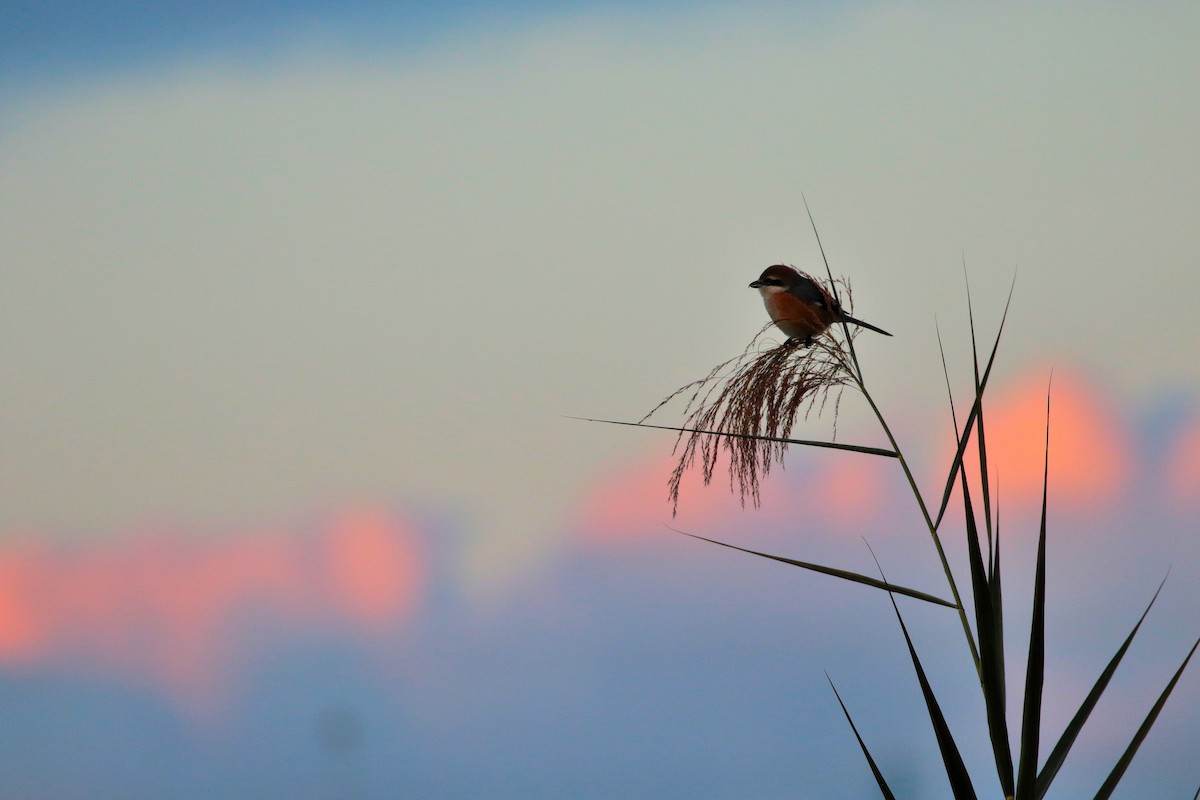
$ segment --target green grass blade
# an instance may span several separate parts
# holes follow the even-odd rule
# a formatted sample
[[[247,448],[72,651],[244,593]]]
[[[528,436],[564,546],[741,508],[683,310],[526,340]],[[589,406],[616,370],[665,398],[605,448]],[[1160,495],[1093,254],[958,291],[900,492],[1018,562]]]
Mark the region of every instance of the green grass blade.
[[[893,594],[889,592],[889,597],[906,642],[928,711],[940,752],[943,758],[944,766],[955,800],[977,800],[969,775],[942,711],[925,673]],[[880,576],[886,579],[880,567]]]
[[[940,327],[935,320],[935,327],[943,371],[951,417],[956,441],[960,439],[960,431],[958,426],[956,409],[945,354],[943,342],[940,333]],[[965,616],[960,610],[960,618],[968,638],[968,642],[976,669],[982,685],[984,680],[983,667],[979,651],[974,640],[971,635],[970,629]],[[956,599],[960,599],[956,593]]]
[[[826,672],[826,677],[857,740],[861,750],[867,761],[873,775],[885,800],[895,800],[895,797],[869,751],[836,687]]]
[[[992,625],[993,625],[992,659],[997,673],[994,679],[1005,695],[1005,705],[1007,709],[1006,669],[1002,580],[1001,571],[999,510],[1000,506],[999,485],[995,498],[996,520],[994,528],[994,543],[988,575],[988,586],[991,596]]]
[[[1111,795],[1153,724],[1172,691],[1200,644],[1200,639],[1197,640],[1139,728],[1129,745],[1100,789],[1095,796],[1096,800],[1107,800]]]
[[[980,401],[976,424],[982,504],[987,535],[989,559],[993,548],[993,534],[991,516],[990,481],[986,450],[984,415],[982,401]],[[963,260],[964,283],[967,297],[969,324],[972,352],[974,388],[977,397],[982,397],[976,330],[973,315],[973,308],[964,253]],[[1011,788],[1007,788],[1005,794],[1011,794]]]
[[[1129,634],[1103,671],[1051,751],[1037,778],[1035,796],[1039,800],[1044,796],[1074,743],[1076,738],[1110,681],[1118,666],[1159,595],[1166,581],[1165,576],[1150,602]]]
[[[734,432],[711,431],[692,428],[658,425],[646,423],[622,421],[572,416],[567,416],[568,419],[609,424],[710,435],[724,437],[775,442],[842,450],[894,458],[899,456],[894,450],[865,446],[813,440],[801,440]]]
[[[927,593],[897,585],[849,571],[801,561],[744,548],[738,546],[671,528],[676,532],[687,536],[714,544],[783,563],[876,588],[951,608],[958,608],[954,603]]]
[[[1048,392],[1042,504],[1039,535],[1028,659],[1026,672],[1019,765],[1017,775],[1016,800],[1032,800],[1036,786],[1044,675],[1046,551],[1046,519],[1048,488],[1049,429],[1050,397]]]
[[[935,318],[935,331],[938,343],[948,400],[956,442],[960,440],[960,431],[957,420],[956,406],[954,400],[943,343],[940,333],[940,327]]]
[[[1012,796],[1014,791],[1013,763],[1008,731],[1002,648],[999,642],[1003,632],[997,629],[997,616],[993,604],[994,594],[984,564],[980,543],[980,537],[965,471],[960,473],[964,507],[970,569],[976,619],[976,628],[980,651],[980,674],[990,738],[999,779],[1005,796]]]
[[[934,523],[935,528],[939,526],[947,508],[970,436],[970,432],[980,411],[981,401],[989,379],[1005,324],[1015,286],[1015,277],[1009,292],[1004,311],[989,358],[979,382],[974,403],[964,425],[963,434],[959,441],[955,456],[952,462],[939,510]]]

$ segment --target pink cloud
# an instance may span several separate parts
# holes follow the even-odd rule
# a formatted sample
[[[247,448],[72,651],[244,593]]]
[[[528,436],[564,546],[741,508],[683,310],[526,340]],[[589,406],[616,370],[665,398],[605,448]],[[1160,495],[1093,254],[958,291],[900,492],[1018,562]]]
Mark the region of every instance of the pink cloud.
[[[885,468],[900,469],[894,461],[858,454],[828,454],[823,466],[805,492],[807,504],[818,516],[828,523],[851,528],[861,528],[876,520],[882,511],[887,498]]]
[[[673,522],[672,507],[668,497],[668,480],[675,467],[675,459],[670,454],[668,444],[664,443],[662,453],[646,457],[632,463],[618,465],[602,474],[586,492],[580,508],[580,517],[585,536],[594,541],[618,542],[643,538],[647,533],[663,529],[664,524],[683,524],[684,519],[717,517],[739,507],[738,501],[724,486],[726,479],[718,472],[714,478],[714,484],[705,488],[699,469],[692,469],[685,475],[680,492],[680,522]]]
[[[340,608],[348,618],[370,629],[386,628],[414,606],[421,581],[419,566],[413,552],[412,536],[399,535],[394,520],[376,510],[353,510],[335,521],[326,538],[327,560],[326,586],[334,606]]]
[[[0,563],[0,660],[10,663],[23,663],[37,660],[50,648],[50,638],[41,618],[41,612],[36,597],[42,572],[41,555],[34,547],[23,543],[9,546]]]
[[[747,525],[764,528],[799,522],[808,528],[859,533],[875,525],[898,498],[899,467],[894,460],[857,454],[792,447],[787,458],[788,470],[776,467],[763,485],[761,509],[744,508],[729,490],[727,466],[719,464],[711,486],[703,487],[698,469],[692,469],[683,481],[679,514],[673,522],[666,484],[675,463],[667,440],[655,454],[607,469],[587,488],[579,507],[579,526],[589,540],[609,543],[643,541],[669,524],[691,531],[745,529]],[[1105,508],[1119,502],[1133,468],[1128,428],[1107,398],[1079,374],[1060,369],[1054,373],[1051,401],[1050,491],[1052,505],[1077,510]],[[1033,369],[1010,384],[994,386],[985,405],[990,469],[994,485],[998,477],[1004,508],[1036,507],[1041,498],[1049,369]],[[1185,455],[1182,450],[1174,474],[1178,494],[1193,490],[1200,497],[1200,488],[1200,424]],[[953,442],[943,441],[938,469],[948,464],[953,452]],[[967,452],[967,467],[974,473],[977,453],[973,445]]]
[[[785,462],[790,468],[775,465],[762,486],[760,508],[742,504],[730,488],[727,462],[723,460],[716,467],[711,484],[705,487],[698,466],[688,471],[682,482],[678,515],[674,520],[667,494],[667,482],[676,462],[665,443],[661,453],[608,469],[586,491],[579,510],[580,527],[588,540],[608,543],[642,541],[668,525],[696,533],[745,528],[774,528],[797,521],[816,529],[861,532],[861,527],[877,519],[887,500],[887,468],[896,466],[892,460],[858,454],[792,447]]]
[[[413,524],[378,509],[363,508],[336,515],[312,537],[271,530],[254,530],[212,541],[166,535],[144,536],[71,550],[46,548],[28,539],[11,541],[0,550],[0,664],[19,666],[50,662],[76,669],[104,671],[119,677],[160,685],[193,710],[203,711],[219,701],[237,626],[251,613],[280,626],[351,626],[362,632],[385,631],[411,617],[419,600],[423,579]]]

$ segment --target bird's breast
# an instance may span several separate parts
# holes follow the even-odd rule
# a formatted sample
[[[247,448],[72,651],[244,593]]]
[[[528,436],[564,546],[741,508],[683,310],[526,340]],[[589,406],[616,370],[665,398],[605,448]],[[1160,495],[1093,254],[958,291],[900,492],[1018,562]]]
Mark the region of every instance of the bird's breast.
[[[764,296],[764,304],[771,318],[782,332],[792,338],[807,339],[824,331],[833,320],[832,315],[828,310],[812,304],[804,302],[785,292],[779,292]]]

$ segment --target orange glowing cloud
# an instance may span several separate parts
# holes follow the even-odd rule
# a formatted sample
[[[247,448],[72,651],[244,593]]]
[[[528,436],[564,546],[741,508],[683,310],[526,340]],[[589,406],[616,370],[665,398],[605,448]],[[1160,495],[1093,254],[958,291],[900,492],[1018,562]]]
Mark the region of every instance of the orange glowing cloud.
[[[1167,470],[1167,491],[1169,499],[1183,509],[1200,509],[1200,416],[1197,416],[1185,430],[1168,459]]]
[[[1105,398],[1079,376],[1056,370],[1050,390],[1051,414],[1050,418],[1049,487],[1051,504],[1077,509],[1108,507],[1119,500],[1120,492],[1126,487],[1130,469],[1130,448],[1123,425]],[[1026,506],[1041,503],[1046,437],[1046,405],[1049,371],[1034,371],[1011,385],[988,393],[984,406],[989,473],[994,487],[998,480],[1003,504]],[[964,459],[970,475],[977,475],[978,454],[974,437]],[[942,464],[948,464],[953,454],[953,443],[946,443]]]
[[[162,685],[191,707],[203,710],[219,693],[234,640],[247,624],[270,624],[273,629],[311,625],[352,627],[365,632],[382,631],[409,618],[418,601],[423,578],[413,525],[377,509],[359,509],[337,516],[310,537],[265,530],[205,541],[168,536],[143,536],[85,549],[59,550],[26,541],[9,543],[0,550],[0,666],[50,662],[84,670],[99,669],[118,676]]]

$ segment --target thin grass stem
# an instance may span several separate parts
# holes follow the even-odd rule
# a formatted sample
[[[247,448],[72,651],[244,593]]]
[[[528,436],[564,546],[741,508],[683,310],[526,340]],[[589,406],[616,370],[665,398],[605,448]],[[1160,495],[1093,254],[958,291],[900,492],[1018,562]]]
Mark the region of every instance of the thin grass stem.
[[[880,424],[900,465],[932,538],[939,559],[948,583],[977,674],[982,681],[982,665],[977,645],[950,565],[936,527],[903,452],[884,416],[863,382],[859,381],[858,388],[868,403]]]
[[[935,524],[901,449],[885,418],[866,386],[865,377],[847,324],[843,321],[841,325],[847,345],[851,378],[870,406],[881,426],[900,464],[928,528],[948,583],[977,674],[982,682],[982,665],[977,645],[955,580]],[[822,244],[812,213],[804,197],[804,205],[828,276],[835,301],[841,303],[830,265]]]
[[[850,327],[842,320],[842,334],[846,339],[847,349],[850,353],[851,377],[870,406],[871,410],[887,438],[906,478],[919,507],[937,552],[937,558],[942,564],[942,570],[946,575],[946,582],[954,599],[954,607],[959,613],[959,620],[962,625],[962,632],[967,640],[967,645],[971,650],[971,659],[974,663],[979,680],[983,681],[983,663],[979,661],[979,649],[971,629],[971,622],[967,620],[966,608],[962,604],[962,597],[959,593],[958,583],[954,582],[954,573],[950,568],[950,561],[946,557],[946,548],[942,547],[941,537],[937,535],[937,526],[929,513],[929,507],[925,505],[925,499],[917,486],[917,480],[908,466],[908,462],[882,412],[866,387],[866,379],[858,359],[858,352],[854,347],[854,337],[850,335]],[[812,226],[812,235],[816,236],[817,247],[829,278],[829,284],[836,302],[841,303],[836,283],[833,278],[833,271],[821,241],[821,236],[809,205],[809,200],[804,198],[804,210],[809,214],[809,222]]]

